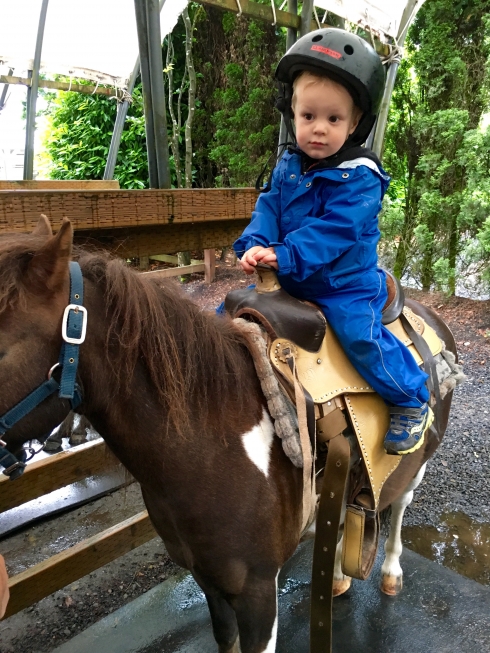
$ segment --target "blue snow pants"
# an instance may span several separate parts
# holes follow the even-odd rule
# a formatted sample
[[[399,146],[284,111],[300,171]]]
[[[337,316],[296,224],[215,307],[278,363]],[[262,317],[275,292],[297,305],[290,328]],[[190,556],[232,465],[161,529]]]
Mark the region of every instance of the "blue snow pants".
[[[426,384],[427,374],[419,368],[408,348],[389,331],[381,322],[381,313],[387,299],[386,280],[384,272],[378,269],[364,273],[361,278],[351,285],[347,285],[325,295],[312,297],[311,300],[320,306],[329,324],[336,334],[346,354],[355,368],[371,386],[388,404],[406,407],[418,407],[430,399]]]
[[[363,273],[361,278],[330,293],[319,296],[309,296],[306,282],[298,284],[287,282],[284,277],[279,279],[286,291],[300,299],[308,299],[320,307],[353,366],[388,405],[408,407],[419,407],[429,399],[429,393],[426,386],[427,374],[419,368],[408,348],[389,331],[381,322],[382,310],[387,300],[386,277],[383,271],[379,269]],[[216,309],[216,313],[224,313],[224,302]]]

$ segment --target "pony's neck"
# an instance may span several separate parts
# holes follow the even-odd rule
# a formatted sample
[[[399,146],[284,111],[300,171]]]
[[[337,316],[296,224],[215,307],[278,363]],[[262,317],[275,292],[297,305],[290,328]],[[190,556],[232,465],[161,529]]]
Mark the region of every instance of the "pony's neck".
[[[185,297],[169,288],[161,289],[124,268],[122,280],[111,269],[103,285],[86,275],[86,303],[89,314],[89,328],[80,358],[80,372],[82,379],[84,399],[81,410],[124,462],[128,464],[123,449],[136,438],[141,451],[151,442],[147,452],[151,458],[155,437],[162,442],[186,437],[195,430],[203,434],[203,439],[241,432],[247,425],[251,427],[260,421],[263,401],[244,336],[229,320],[212,315],[204,315]]]

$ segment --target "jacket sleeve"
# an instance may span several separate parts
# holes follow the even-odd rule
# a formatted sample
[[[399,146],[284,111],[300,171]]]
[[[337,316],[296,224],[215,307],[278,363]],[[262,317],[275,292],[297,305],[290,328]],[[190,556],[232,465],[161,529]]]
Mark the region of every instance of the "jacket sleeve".
[[[275,169],[272,176],[271,184],[271,188],[268,192],[260,194],[255,207],[250,224],[246,227],[240,238],[234,242],[233,247],[237,255],[241,257],[243,253],[252,247],[259,245],[266,248],[270,246],[270,241],[277,241],[279,238],[279,221],[281,202],[281,163]]]
[[[300,228],[289,233],[282,242],[270,242],[269,246],[274,246],[280,273],[289,275],[293,280],[300,282],[306,279],[327,264],[331,263],[354,246],[370,223],[376,224],[376,218],[381,206],[381,201],[383,193],[381,181],[377,175],[366,168],[357,168],[350,181],[339,184],[329,197],[324,207],[325,212],[322,216],[303,217]]]

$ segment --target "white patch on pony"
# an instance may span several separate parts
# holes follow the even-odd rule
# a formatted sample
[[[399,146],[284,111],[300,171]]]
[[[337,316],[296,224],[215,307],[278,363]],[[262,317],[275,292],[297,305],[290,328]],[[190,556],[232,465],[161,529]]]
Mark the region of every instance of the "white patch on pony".
[[[277,595],[277,591],[278,579],[279,571],[276,577],[276,615],[274,623],[272,629],[271,634],[271,638],[268,643],[266,648],[264,649],[263,653],[275,653],[276,649],[277,634],[278,626],[278,614]]]
[[[255,426],[247,433],[242,436],[243,444],[248,457],[267,478],[270,459],[270,451],[274,434],[274,428],[270,417],[264,408],[261,422]]]

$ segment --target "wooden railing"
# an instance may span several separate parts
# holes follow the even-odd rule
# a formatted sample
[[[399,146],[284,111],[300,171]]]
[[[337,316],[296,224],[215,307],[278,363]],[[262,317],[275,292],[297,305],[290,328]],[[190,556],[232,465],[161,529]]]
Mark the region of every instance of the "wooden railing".
[[[5,617],[6,618],[32,605],[43,598],[90,573],[157,536],[145,511],[138,514],[47,559],[14,576],[9,579],[10,599]],[[20,478],[12,482],[5,475],[0,475],[0,513],[19,506],[26,502],[40,497],[88,477],[121,468],[121,463],[116,460],[103,441],[96,440],[28,465]]]
[[[170,255],[180,251],[209,250],[202,263],[208,281],[212,280],[214,265],[214,255],[211,250],[231,245],[248,223],[257,198],[257,191],[253,188],[219,189],[125,190],[117,189],[117,182],[4,182],[0,183],[0,232],[28,232],[34,229],[42,212],[49,217],[56,231],[64,217],[68,217],[74,226],[76,243],[98,245],[124,258],[137,258],[141,261],[155,255]],[[187,273],[178,269],[177,274]]]

